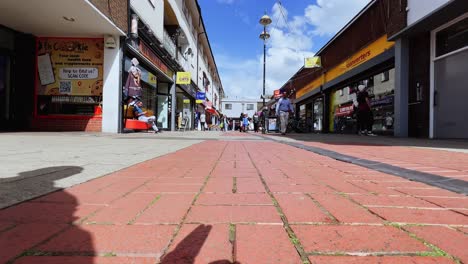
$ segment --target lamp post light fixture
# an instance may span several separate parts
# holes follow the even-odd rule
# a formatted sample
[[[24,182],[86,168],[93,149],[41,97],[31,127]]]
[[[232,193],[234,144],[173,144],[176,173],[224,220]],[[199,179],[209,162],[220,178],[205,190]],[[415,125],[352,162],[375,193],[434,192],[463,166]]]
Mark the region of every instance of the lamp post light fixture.
[[[272,21],[270,17],[266,14],[261,17],[261,18],[259,22],[263,27],[263,31],[260,35],[260,39],[264,40],[263,41],[263,91],[262,96],[263,102],[263,106],[262,113],[263,111],[262,117],[263,115],[262,122],[263,122],[262,127],[263,127],[262,132],[264,135],[266,132],[266,114],[267,112],[265,108],[265,89],[266,61],[266,40],[270,38],[270,34],[268,33],[266,29],[268,25],[272,23]]]

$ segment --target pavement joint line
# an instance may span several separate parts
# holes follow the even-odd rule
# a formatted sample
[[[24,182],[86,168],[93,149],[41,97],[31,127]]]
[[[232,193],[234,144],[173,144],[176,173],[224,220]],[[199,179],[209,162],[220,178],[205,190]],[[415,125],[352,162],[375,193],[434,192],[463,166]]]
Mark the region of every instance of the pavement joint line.
[[[150,208],[160,199],[162,195],[157,195],[148,205],[139,212],[138,212],[136,216],[128,222],[128,225],[133,225],[139,216],[141,216],[144,212]]]
[[[436,257],[443,257],[435,252],[428,251],[416,252],[401,252],[389,251],[391,252],[383,251],[368,252],[358,251],[349,251],[351,252],[345,251],[311,251],[306,253],[309,256],[357,256],[361,257],[372,256],[381,257],[388,256],[386,257],[402,256],[406,256],[413,257],[417,256]]]
[[[381,216],[377,213],[373,211],[367,207],[359,203],[353,199],[348,195],[344,194],[338,194],[353,203],[362,208],[371,214],[385,221],[389,221],[387,219],[382,216]]]
[[[237,177],[233,177],[233,185],[232,192],[234,195],[237,191]]]
[[[405,209],[424,210],[444,211],[449,211],[454,210],[453,208],[437,207],[422,207],[404,206],[394,206],[376,205],[366,205],[364,204],[362,205],[368,208],[388,208]],[[468,209],[461,209],[464,210],[468,210]]]
[[[216,167],[219,163],[223,154],[224,154],[227,148],[228,144],[229,143],[225,143],[223,148],[218,157],[214,163],[210,171],[205,178],[204,182],[203,183],[198,192],[193,199],[192,202],[179,223],[176,227],[171,238],[166,246],[161,252],[160,259],[157,263],[160,263],[161,259],[163,259],[167,252],[169,250],[180,231],[183,225],[186,224],[186,220],[188,215],[206,186],[212,174]],[[199,143],[194,145],[197,145],[203,143],[203,142]],[[204,223],[199,223],[202,224],[206,224]]]
[[[304,195],[306,196],[310,199],[311,199],[314,204],[323,212],[328,216],[329,216],[331,220],[335,223],[339,223],[340,221],[329,211],[321,204],[315,199],[313,198],[311,194],[307,193]]]
[[[450,211],[464,216],[468,216],[468,214],[466,214],[462,212],[448,208],[445,207],[436,203],[416,196],[413,196],[411,194],[407,193],[404,192],[399,190],[394,190],[396,191],[404,194],[409,195],[413,197],[414,198],[425,201],[440,207],[440,208],[444,208],[449,210]]]
[[[0,236],[3,233],[5,233],[13,229],[18,226],[16,223],[11,223],[11,224],[3,229],[0,229]]]
[[[340,161],[352,164],[369,169],[404,178],[413,181],[425,183],[439,188],[466,195],[468,195],[468,182],[462,180],[450,178],[430,173],[417,171],[380,162],[375,162],[370,160],[362,159],[340,153],[322,148],[309,146],[301,143],[293,142],[288,142],[269,137],[263,136],[266,139],[272,141],[298,148]]]
[[[437,246],[429,242],[424,239],[419,237],[415,234],[404,228],[404,226],[398,225],[393,225],[397,228],[405,232],[411,237],[421,242],[429,248],[436,254],[439,256],[443,256],[451,258],[451,259],[457,263],[462,263],[458,258],[448,253]]]
[[[18,259],[24,256],[29,256],[26,254],[29,254],[31,252],[36,252],[35,248],[36,248],[40,245],[44,244],[57,237],[63,233],[71,227],[75,226],[72,224],[68,224],[61,229],[57,231],[50,236],[35,244],[22,252],[16,256],[7,261],[6,264],[12,264]]]
[[[248,157],[249,157],[250,161],[256,170],[259,177],[267,193],[270,197],[283,223],[283,227],[288,235],[289,238],[295,248],[301,259],[303,264],[310,264],[310,260],[309,260],[301,243],[294,231],[290,226],[286,216],[283,211],[278,202],[276,198],[269,188],[260,170],[255,163],[254,160],[244,144],[241,144],[246,152]]]
[[[232,223],[230,223],[229,226],[229,242],[231,243],[232,247],[231,259],[233,263],[236,263],[237,248],[236,237],[236,225]]]

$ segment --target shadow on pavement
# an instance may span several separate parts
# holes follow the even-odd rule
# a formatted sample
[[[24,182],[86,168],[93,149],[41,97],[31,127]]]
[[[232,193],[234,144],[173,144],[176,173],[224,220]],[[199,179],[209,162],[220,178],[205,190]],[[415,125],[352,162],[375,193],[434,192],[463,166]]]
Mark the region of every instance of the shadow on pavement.
[[[0,210],[0,263],[30,264],[37,263],[71,263],[94,264],[93,257],[79,257],[75,259],[66,256],[74,252],[85,252],[85,255],[94,255],[94,248],[91,235],[76,225],[71,225],[80,218],[77,214],[79,204],[76,197],[64,191],[60,191],[53,194],[26,201]],[[57,167],[49,167],[31,171],[20,172],[17,177],[1,180],[1,199],[8,197],[12,198],[11,193],[26,192],[28,197],[50,192],[59,189],[54,186],[54,181],[72,176],[81,172],[83,168],[75,166],[61,166]]]
[[[195,260],[204,244],[212,228],[212,225],[200,225],[194,230],[179,243],[177,245],[175,249],[164,256],[160,263],[163,264],[191,264],[195,263]],[[218,260],[207,263],[210,264],[241,264],[238,262],[234,262],[234,263],[229,260]]]
[[[77,166],[56,166],[52,167],[48,167],[30,171],[19,172],[17,177],[5,178],[0,179],[0,209],[30,199],[61,189],[60,187],[55,187],[54,182],[61,179],[67,178],[82,172],[84,168]]]

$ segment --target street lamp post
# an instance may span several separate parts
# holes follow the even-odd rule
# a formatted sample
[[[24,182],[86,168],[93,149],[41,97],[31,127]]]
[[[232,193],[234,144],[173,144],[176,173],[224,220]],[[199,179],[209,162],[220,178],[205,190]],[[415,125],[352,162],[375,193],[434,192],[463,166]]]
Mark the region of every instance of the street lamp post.
[[[262,95],[263,103],[263,107],[262,112],[263,110],[262,127],[263,127],[262,132],[264,135],[266,132],[266,119],[265,102],[265,85],[266,65],[266,40],[269,39],[270,35],[267,31],[266,29],[267,25],[271,24],[272,20],[269,16],[265,14],[266,15],[262,16],[259,22],[259,23],[264,26],[263,31],[260,35],[260,39],[264,40],[263,41],[263,91]]]

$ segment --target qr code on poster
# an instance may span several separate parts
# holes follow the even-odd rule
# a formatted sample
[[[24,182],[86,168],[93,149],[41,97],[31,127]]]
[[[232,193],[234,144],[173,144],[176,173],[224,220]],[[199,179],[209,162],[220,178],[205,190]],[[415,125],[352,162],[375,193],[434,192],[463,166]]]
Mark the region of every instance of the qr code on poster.
[[[59,93],[64,94],[71,93],[72,86],[72,82],[70,81],[60,81],[59,86]]]

